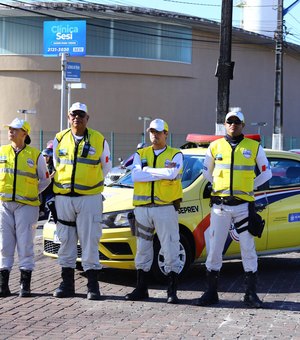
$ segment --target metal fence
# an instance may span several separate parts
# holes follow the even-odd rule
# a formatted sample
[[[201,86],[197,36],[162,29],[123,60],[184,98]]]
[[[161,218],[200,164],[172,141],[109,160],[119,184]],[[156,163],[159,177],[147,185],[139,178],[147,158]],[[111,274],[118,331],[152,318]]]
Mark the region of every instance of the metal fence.
[[[135,151],[138,144],[143,141],[143,134],[132,134],[108,132],[102,132],[110,146],[112,161],[114,166],[118,165],[120,158],[124,159],[131,155]],[[45,148],[47,144],[47,142],[55,137],[56,131],[46,131],[42,130],[37,132],[33,131],[30,136],[32,141],[31,145],[41,150]],[[179,147],[186,142],[186,134],[180,134],[170,133],[168,139],[168,144],[174,147]],[[284,150],[295,149],[300,149],[300,137],[284,137]],[[264,148],[272,148],[272,136],[262,136],[261,139],[262,139],[261,143]],[[7,135],[7,130],[0,130],[0,145],[8,144]],[[146,143],[151,143],[146,135]]]

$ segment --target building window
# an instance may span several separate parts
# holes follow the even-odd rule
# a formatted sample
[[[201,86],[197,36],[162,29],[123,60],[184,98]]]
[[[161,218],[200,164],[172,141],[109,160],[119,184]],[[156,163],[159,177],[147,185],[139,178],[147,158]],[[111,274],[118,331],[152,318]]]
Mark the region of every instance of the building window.
[[[17,55],[41,55],[43,52],[43,23],[44,19],[36,17],[7,17],[3,18],[0,18],[0,28],[1,26],[0,35],[0,54]]]

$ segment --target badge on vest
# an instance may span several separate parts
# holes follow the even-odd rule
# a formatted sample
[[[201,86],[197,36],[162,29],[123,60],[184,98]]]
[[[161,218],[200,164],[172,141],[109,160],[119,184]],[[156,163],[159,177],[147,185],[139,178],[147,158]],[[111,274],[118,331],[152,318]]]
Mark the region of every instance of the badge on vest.
[[[7,157],[5,156],[0,156],[0,163],[6,163],[7,161]]]
[[[31,158],[27,159],[27,165],[32,168],[34,166],[34,162],[33,159],[29,159]]]
[[[66,156],[68,154],[66,149],[59,149],[58,152],[59,156]]]
[[[96,149],[94,147],[90,146],[89,153],[90,155],[94,155],[96,153]]]
[[[219,161],[223,160],[222,154],[218,154],[215,156],[215,160]]]
[[[245,149],[244,151],[243,149],[243,153],[244,157],[248,159],[251,158],[252,154],[251,150],[249,150]]]

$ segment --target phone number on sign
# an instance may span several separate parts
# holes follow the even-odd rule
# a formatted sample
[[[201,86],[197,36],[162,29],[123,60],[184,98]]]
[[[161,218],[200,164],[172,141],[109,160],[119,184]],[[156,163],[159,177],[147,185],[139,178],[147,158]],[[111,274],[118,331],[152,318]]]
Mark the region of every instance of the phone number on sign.
[[[67,47],[55,48],[57,47],[49,47],[48,50],[48,52],[69,52],[69,48]]]

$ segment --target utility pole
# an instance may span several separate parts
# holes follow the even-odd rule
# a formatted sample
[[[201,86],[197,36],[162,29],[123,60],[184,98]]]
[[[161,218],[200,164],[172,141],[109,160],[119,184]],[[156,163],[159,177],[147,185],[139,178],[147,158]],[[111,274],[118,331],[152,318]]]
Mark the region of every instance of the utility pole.
[[[218,77],[217,104],[217,109],[216,126],[215,135],[225,135],[224,120],[227,113],[229,109],[230,87],[230,80],[233,79],[233,74],[234,62],[231,61],[232,31],[232,13],[233,5],[232,0],[222,0],[222,12],[221,16],[220,37],[220,54],[218,62],[215,76]]]
[[[273,135],[272,138],[272,149],[279,150],[283,150],[283,144],[282,123],[283,119],[282,102],[283,97],[282,92],[283,74],[282,70],[283,66],[283,55],[282,57],[283,49],[283,0],[278,0],[277,19],[277,29],[275,33],[276,48],[275,49],[275,75],[274,108]]]
[[[295,6],[300,3],[300,0],[294,1],[291,5],[284,9],[283,8],[283,0],[278,0],[277,19],[277,29],[275,33],[275,40],[276,44],[275,53],[275,85],[274,112],[273,131],[272,142],[272,149],[279,150],[283,150],[283,135],[282,131],[283,121],[283,110],[282,106],[283,98],[282,90],[283,86],[283,17]]]
[[[61,104],[60,123],[60,130],[62,130],[66,128],[67,127],[65,123],[64,122],[67,112],[66,107],[66,89],[67,91],[66,82],[66,71],[67,57],[67,53],[62,53],[61,56]]]

